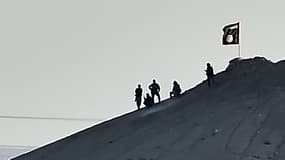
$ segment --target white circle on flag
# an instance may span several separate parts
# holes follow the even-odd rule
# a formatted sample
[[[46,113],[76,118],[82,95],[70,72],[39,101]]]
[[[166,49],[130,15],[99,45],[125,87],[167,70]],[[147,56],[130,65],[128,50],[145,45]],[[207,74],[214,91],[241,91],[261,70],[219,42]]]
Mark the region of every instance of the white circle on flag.
[[[227,35],[226,40],[228,43],[234,42],[233,41],[233,35]]]

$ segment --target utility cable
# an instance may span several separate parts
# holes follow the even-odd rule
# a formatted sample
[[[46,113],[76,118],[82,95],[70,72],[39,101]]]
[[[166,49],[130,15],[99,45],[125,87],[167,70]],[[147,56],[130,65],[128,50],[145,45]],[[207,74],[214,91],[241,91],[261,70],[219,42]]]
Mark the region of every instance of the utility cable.
[[[102,121],[102,119],[98,119],[84,118],[67,118],[51,117],[42,117],[26,116],[6,116],[0,115],[0,119],[20,119],[35,120],[48,120],[63,121],[80,121],[91,122],[95,122]]]

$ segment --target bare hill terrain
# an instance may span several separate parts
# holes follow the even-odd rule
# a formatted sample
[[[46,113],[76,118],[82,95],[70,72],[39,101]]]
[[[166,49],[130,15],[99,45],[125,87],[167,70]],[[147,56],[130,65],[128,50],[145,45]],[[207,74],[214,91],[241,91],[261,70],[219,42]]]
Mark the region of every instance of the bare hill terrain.
[[[210,89],[205,81],[193,88],[187,91],[178,98],[168,99],[157,105],[151,108],[133,112],[105,122],[18,157],[13,160],[253,160],[257,159],[266,160],[278,160],[285,159],[285,61],[274,63],[261,57],[241,60],[237,59],[232,60],[226,70],[220,73],[215,76],[215,86]]]

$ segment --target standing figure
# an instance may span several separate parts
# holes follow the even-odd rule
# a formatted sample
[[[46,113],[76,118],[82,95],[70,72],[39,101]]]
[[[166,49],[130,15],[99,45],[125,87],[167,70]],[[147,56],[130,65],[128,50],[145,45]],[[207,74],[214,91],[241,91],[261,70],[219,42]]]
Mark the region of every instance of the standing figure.
[[[147,108],[151,107],[154,103],[153,99],[147,92],[146,97],[144,97],[144,103]]]
[[[205,71],[206,71],[207,79],[209,88],[210,87],[211,87],[212,84],[213,86],[214,82],[214,74],[213,67],[209,64],[211,63],[207,63],[207,67]]]
[[[180,85],[176,82],[178,81],[174,81],[173,83],[173,87],[171,92],[170,93],[170,98],[178,96],[181,94],[181,90]]]
[[[142,98],[142,93],[143,91],[140,84],[138,84],[138,86],[135,90],[135,100],[137,105],[138,111],[140,109]]]
[[[160,93],[160,87],[158,83],[156,83],[155,79],[153,79],[153,83],[149,85],[149,89],[150,89],[153,100],[154,102],[154,96],[156,95],[158,98],[159,104],[160,102],[160,96],[159,91]]]

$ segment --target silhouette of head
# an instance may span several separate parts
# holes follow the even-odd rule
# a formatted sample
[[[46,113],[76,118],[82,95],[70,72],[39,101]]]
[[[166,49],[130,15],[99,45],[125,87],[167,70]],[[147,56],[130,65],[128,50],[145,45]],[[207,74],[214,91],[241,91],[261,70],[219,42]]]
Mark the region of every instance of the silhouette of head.
[[[153,79],[153,83],[156,83],[156,81],[157,80]]]
[[[210,63],[207,63],[207,67],[210,67],[211,66]]]
[[[176,85],[178,84],[177,81],[174,81],[173,84]]]
[[[149,93],[146,93],[146,96],[149,97],[150,97]]]
[[[141,86],[142,85],[138,84],[138,88],[141,88]]]

